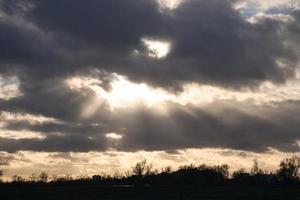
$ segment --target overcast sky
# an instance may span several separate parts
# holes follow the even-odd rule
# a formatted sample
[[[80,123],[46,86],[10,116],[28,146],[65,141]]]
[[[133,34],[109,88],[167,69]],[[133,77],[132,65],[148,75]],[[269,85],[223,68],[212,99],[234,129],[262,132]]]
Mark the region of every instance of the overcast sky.
[[[89,174],[103,172],[110,173],[126,170],[137,161],[144,158],[156,163],[156,167],[167,165],[177,166],[191,162],[216,164],[229,163],[233,168],[248,167],[254,158],[258,158],[265,169],[274,170],[281,158],[300,152],[300,47],[300,1],[282,0],[97,0],[0,0],[0,167],[8,176],[17,173],[25,175],[46,170],[59,174]],[[65,170],[66,163],[71,167]]]

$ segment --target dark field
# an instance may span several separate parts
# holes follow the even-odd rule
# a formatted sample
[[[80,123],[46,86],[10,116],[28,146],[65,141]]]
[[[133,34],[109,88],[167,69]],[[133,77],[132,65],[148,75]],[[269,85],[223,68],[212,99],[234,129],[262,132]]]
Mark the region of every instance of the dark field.
[[[300,200],[300,188],[269,188],[247,187],[199,187],[193,186],[171,187],[123,186],[111,187],[113,186],[37,186],[6,186],[0,188],[0,199],[15,200],[24,200],[22,199],[39,200],[80,199],[90,200],[103,199],[183,199],[204,199],[211,200],[209,199],[218,200],[231,199],[246,200],[266,200],[270,199],[295,200]]]

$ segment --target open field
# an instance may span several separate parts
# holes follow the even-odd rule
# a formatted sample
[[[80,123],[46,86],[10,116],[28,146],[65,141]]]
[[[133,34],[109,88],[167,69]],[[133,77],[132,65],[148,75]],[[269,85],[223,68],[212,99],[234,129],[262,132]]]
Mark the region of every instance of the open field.
[[[0,198],[10,200],[21,200],[25,199],[36,200],[79,199],[91,200],[106,199],[184,199],[227,200],[231,199],[238,200],[266,200],[270,199],[283,200],[300,200],[300,188],[274,188],[242,187],[196,187],[192,186],[176,187],[157,187],[143,186],[139,187],[133,186],[119,186],[115,187],[95,186],[6,186],[0,188]]]

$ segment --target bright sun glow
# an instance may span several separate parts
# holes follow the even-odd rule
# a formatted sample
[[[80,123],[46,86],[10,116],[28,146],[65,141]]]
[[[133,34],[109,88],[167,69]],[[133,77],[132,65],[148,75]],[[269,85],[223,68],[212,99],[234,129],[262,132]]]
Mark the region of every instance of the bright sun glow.
[[[290,83],[286,86],[279,87],[268,84],[262,85],[259,93],[247,92],[237,92],[210,86],[191,84],[185,85],[182,92],[178,94],[172,94],[165,90],[151,87],[144,83],[134,83],[128,80],[126,77],[115,74],[116,79],[112,81],[110,92],[101,87],[101,80],[88,77],[75,77],[67,80],[67,83],[71,89],[80,91],[81,92],[87,89],[92,90],[95,95],[86,103],[82,109],[82,117],[89,117],[93,115],[101,105],[106,104],[109,106],[112,111],[118,108],[133,108],[138,105],[141,105],[153,108],[164,113],[167,111],[167,106],[166,102],[171,102],[183,105],[191,104],[200,105],[213,102],[216,100],[232,100],[243,101],[250,100],[257,104],[268,104],[274,102],[279,102],[291,98],[289,94],[293,94],[295,100],[300,98],[300,91],[298,82]],[[286,95],[283,91],[289,91]]]
[[[149,52],[148,51],[148,56],[159,59],[163,58],[167,56],[170,50],[171,44],[169,42],[154,40],[146,39],[142,39],[142,41],[146,47],[147,47]]]
[[[119,134],[115,133],[107,133],[105,136],[106,138],[115,140],[119,140],[123,138],[123,136]]]
[[[123,77],[119,76],[117,81],[112,84],[112,90],[109,92],[103,91],[103,90],[98,92],[100,92],[100,96],[104,97],[113,107],[119,107],[127,105],[133,103],[141,103],[145,102],[148,106],[151,106],[159,103],[164,101],[169,98],[168,94],[162,90],[157,89],[153,89],[148,86],[145,84],[138,84],[130,82]]]
[[[172,9],[176,9],[180,4],[182,0],[158,0],[159,3],[162,8]]]
[[[134,105],[141,104],[150,107],[155,106],[161,103],[175,98],[175,96],[162,89],[155,89],[143,83],[134,83],[129,81],[123,76],[116,75],[116,79],[111,83],[111,90],[109,91],[104,90],[101,86],[101,80],[91,78],[75,77],[67,80],[67,83],[71,89],[80,91],[87,88],[91,89],[96,93],[96,98],[92,98],[91,100],[83,110],[83,116],[91,116],[97,110],[96,108],[100,106],[104,103],[108,103],[108,104],[112,110],[118,108],[136,106]]]

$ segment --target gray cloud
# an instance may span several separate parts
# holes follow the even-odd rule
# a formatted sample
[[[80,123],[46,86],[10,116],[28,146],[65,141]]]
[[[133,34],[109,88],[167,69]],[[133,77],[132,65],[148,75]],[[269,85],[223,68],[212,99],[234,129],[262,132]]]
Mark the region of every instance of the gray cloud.
[[[88,162],[89,160],[88,158],[82,157],[78,157],[74,156],[69,152],[62,152],[58,153],[53,153],[48,155],[49,158],[58,159],[68,160],[74,162]]]
[[[96,48],[104,48],[115,51],[117,49],[126,51],[138,45],[140,38],[146,35],[155,35],[159,34],[161,16],[158,10],[158,5],[155,1],[151,0],[113,1],[106,0],[100,1],[89,0],[85,1],[70,1],[66,0],[42,1],[28,1],[34,3],[34,9],[28,14],[28,18],[44,29],[51,31],[63,31],[69,34],[85,41],[90,45],[96,45]]]
[[[143,148],[149,150],[181,148],[218,147],[254,151],[267,151],[269,147],[285,151],[299,151],[299,145],[296,143],[299,138],[298,129],[299,115],[299,102],[289,102],[277,105],[277,108],[267,107],[265,108],[258,106],[240,104],[236,102],[222,103],[216,102],[204,108],[199,108],[192,106],[185,107],[175,106],[169,114],[169,117],[164,117],[148,112],[142,112],[137,115],[125,132],[127,133],[124,139],[124,146],[128,148],[137,149]]]
[[[9,165],[9,163],[13,160],[15,160],[15,157],[6,153],[2,152],[0,152],[0,166],[5,166]]]
[[[28,150],[51,151],[79,151],[106,150],[112,147],[122,151],[155,150],[165,150],[172,151],[177,149],[214,147],[219,148],[225,148],[258,152],[263,152],[267,151],[271,148],[287,152],[297,152],[300,150],[297,142],[300,138],[298,132],[299,128],[300,104],[298,101],[291,101],[277,104],[273,106],[258,106],[230,101],[226,102],[216,102],[204,108],[192,106],[184,106],[170,103],[168,106],[170,110],[169,115],[162,115],[151,109],[138,109],[134,111],[120,110],[108,121],[100,127],[96,128],[92,125],[85,124],[83,127],[75,125],[62,126],[58,127],[62,135],[51,134],[52,130],[56,133],[57,124],[48,124],[44,125],[20,123],[17,127],[15,122],[6,127],[14,129],[41,131],[46,133],[46,139],[25,139],[15,140],[2,138],[0,141],[1,150],[6,151]],[[115,132],[125,135],[122,139],[116,143],[112,142],[105,137],[106,132]]]
[[[179,8],[172,11],[159,12],[158,5],[155,0],[145,1],[136,0],[127,2],[123,1],[73,1],[67,0],[53,1],[19,0],[15,2],[25,2],[31,6],[23,11],[22,19],[26,22],[17,24],[13,25],[3,25],[3,40],[5,47],[2,59],[22,66],[21,70],[25,70],[24,65],[29,67],[27,74],[34,78],[49,76],[64,76],[78,72],[89,73],[89,68],[97,68],[126,75],[134,81],[147,82],[153,85],[169,88],[179,88],[181,83],[192,82],[204,83],[234,88],[251,87],[256,86],[267,80],[277,83],[284,83],[286,79],[293,77],[298,58],[292,48],[286,45],[285,30],[288,26],[282,22],[270,19],[257,24],[249,24],[231,5],[231,1],[215,1],[191,0],[185,1]],[[173,43],[171,52],[165,59],[157,60],[151,58],[134,56],[131,52],[135,49],[143,50],[145,46],[140,42],[143,37],[169,40]],[[22,11],[10,8],[10,12],[6,11],[11,18]],[[37,30],[29,30],[24,26],[25,23],[31,23],[37,26]],[[283,68],[275,61],[279,60],[285,62],[287,66]],[[3,5],[8,4],[13,8],[11,1],[3,1]],[[297,34],[298,30],[292,29]]]
[[[58,79],[47,79],[43,80],[35,80],[23,81],[20,87],[20,90],[22,94],[20,97],[14,98],[8,101],[0,99],[0,109],[2,110],[35,114],[38,115],[42,115],[59,119],[70,122],[82,121],[81,114],[83,106],[92,99],[96,97],[96,95],[94,91],[87,89],[82,90],[78,91],[71,90],[64,80]],[[105,120],[105,116],[108,116],[108,106],[104,103],[101,107],[103,115],[102,119]],[[101,120],[101,115],[99,115],[97,120]]]
[[[118,73],[127,76],[132,80],[170,89],[180,89],[183,83],[197,82],[228,88],[254,88],[265,81],[281,84],[294,77],[297,64],[299,60],[299,49],[295,45],[299,39],[299,28],[300,18],[299,10],[291,13],[296,21],[287,23],[273,19],[266,19],[254,24],[248,23],[231,5],[231,1],[221,1],[187,0],[178,9],[160,12],[156,1],[143,0],[121,1],[103,0],[99,1],[91,0],[80,1],[66,0],[2,0],[0,4],[0,12],[4,14],[0,18],[0,74],[16,75],[20,81],[20,90],[23,95],[9,100],[0,99],[0,110],[36,114],[59,119],[63,123],[31,124],[25,121],[10,121],[7,128],[13,130],[31,130],[45,133],[46,139],[15,139],[0,138],[0,150],[13,152],[20,150],[49,151],[76,151],[105,150],[112,144],[104,137],[105,133],[123,131],[124,137],[121,142],[113,147],[124,151],[149,150],[170,150],[193,147],[219,147],[255,151],[267,151],[269,147],[285,151],[300,151],[296,142],[299,138],[299,102],[287,102],[279,104],[277,108],[226,102],[217,102],[204,108],[188,105],[167,104],[171,110],[169,116],[162,116],[150,109],[140,108],[136,110],[119,110],[117,114],[110,111],[104,103],[89,120],[80,118],[81,109],[83,105],[96,95],[92,90],[72,91],[63,80],[74,75],[92,75],[106,82],[103,86],[109,90],[109,83],[113,78],[110,73]],[[145,53],[146,47],[140,40],[145,37],[170,41],[173,47],[167,57],[159,60],[142,55],[138,56],[131,53],[136,49]],[[284,66],[279,65],[278,60],[282,62]],[[95,123],[102,124],[95,127]]]
[[[71,118],[75,119],[79,115],[80,109],[78,109],[83,102],[89,98],[84,96],[86,94],[80,94],[77,92],[73,92],[64,84],[59,81],[59,83],[55,83],[55,79],[51,81],[39,82],[29,82],[29,84],[25,84],[21,85],[21,91],[25,94],[17,98],[11,99],[10,101],[0,100],[0,108],[3,110],[19,111],[27,113],[38,114],[42,114],[46,116],[52,116],[56,118],[63,119]],[[89,91],[87,91],[88,96]]]
[[[99,142],[98,140],[103,141],[103,138],[98,138],[90,139],[84,136],[72,135],[73,136],[57,135],[52,135],[44,139],[16,139],[0,138],[0,145],[1,143],[0,151],[13,152],[24,150],[36,151],[45,152],[61,152],[72,151],[77,152],[98,151],[102,151],[106,149],[103,143]]]

